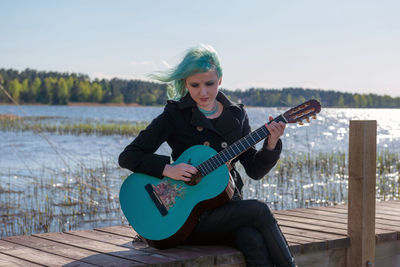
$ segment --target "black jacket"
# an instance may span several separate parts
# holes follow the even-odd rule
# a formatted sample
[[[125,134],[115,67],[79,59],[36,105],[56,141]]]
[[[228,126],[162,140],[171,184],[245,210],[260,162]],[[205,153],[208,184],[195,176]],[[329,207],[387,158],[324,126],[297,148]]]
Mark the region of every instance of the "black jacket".
[[[152,176],[162,178],[162,173],[166,164],[170,164],[170,157],[154,153],[165,140],[172,149],[172,159],[175,160],[187,149],[192,146],[201,144],[209,145],[218,152],[242,137],[251,132],[248,117],[243,105],[232,103],[223,93],[219,92],[216,99],[223,104],[224,110],[214,123],[203,115],[198,109],[195,102],[188,94],[179,101],[175,101],[169,100],[162,114],[155,118],[145,130],[141,131],[131,144],[129,144],[119,156],[119,163],[121,167],[126,168],[134,172],[144,173]],[[241,177],[234,167],[234,164],[238,159],[244,167],[248,176],[257,180],[263,178],[266,173],[275,165],[280,155],[282,144],[280,139],[274,151],[266,150],[267,138],[262,147],[258,152],[253,146],[233,161],[231,174],[235,181],[237,189],[235,195],[241,196],[241,191],[243,184]]]

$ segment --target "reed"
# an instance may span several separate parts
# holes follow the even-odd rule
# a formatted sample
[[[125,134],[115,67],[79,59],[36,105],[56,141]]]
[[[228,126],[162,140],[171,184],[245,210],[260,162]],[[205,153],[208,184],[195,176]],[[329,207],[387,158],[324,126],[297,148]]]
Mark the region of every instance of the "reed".
[[[273,209],[284,209],[343,204],[347,202],[348,177],[347,155],[343,152],[310,154],[291,153],[286,151],[274,169],[260,181],[256,181],[249,179],[245,179],[245,187],[250,188],[243,194],[247,198],[257,198],[262,200],[268,202]],[[391,200],[400,199],[400,159],[398,154],[387,151],[378,151],[377,159],[377,193],[376,197],[378,201]],[[243,169],[240,169],[242,175],[245,175]]]
[[[0,116],[0,131],[14,131],[12,132],[26,131],[43,132],[60,134],[87,135],[98,135],[96,136],[106,135],[136,136],[141,130],[145,129],[148,124],[144,122],[126,122],[116,123],[114,122],[110,123],[86,122],[76,123],[64,122],[58,123],[40,122],[43,120],[49,120],[49,117],[11,117],[2,115],[4,116]]]

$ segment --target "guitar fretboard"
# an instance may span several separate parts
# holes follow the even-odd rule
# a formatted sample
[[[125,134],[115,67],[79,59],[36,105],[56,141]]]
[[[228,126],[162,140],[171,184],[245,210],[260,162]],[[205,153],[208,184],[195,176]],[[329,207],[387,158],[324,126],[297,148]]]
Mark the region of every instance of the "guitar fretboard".
[[[245,136],[218,153],[214,156],[195,167],[199,170],[203,177],[207,175],[216,169],[229,161],[233,159],[267,137],[270,134],[265,125],[264,125],[259,128]],[[287,123],[287,121],[283,115],[281,115],[272,120],[278,122],[283,121],[281,122]],[[272,122],[271,120],[268,124]]]

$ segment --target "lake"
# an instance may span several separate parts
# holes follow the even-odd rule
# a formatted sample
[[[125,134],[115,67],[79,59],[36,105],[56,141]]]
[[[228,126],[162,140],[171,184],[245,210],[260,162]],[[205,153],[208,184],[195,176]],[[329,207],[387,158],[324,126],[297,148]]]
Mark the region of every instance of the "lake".
[[[0,213],[4,227],[0,229],[0,236],[78,229],[84,229],[126,223],[119,208],[118,197],[119,187],[129,172],[118,167],[117,159],[120,152],[133,140],[134,136],[72,135],[27,131],[15,131],[2,129],[0,133]],[[262,181],[255,181],[245,178],[244,198],[255,198],[265,201],[274,209],[282,209],[343,203],[347,200],[347,159],[349,120],[378,120],[378,172],[377,199],[399,199],[400,109],[323,109],[316,119],[302,126],[292,125],[288,126],[282,139],[284,146],[280,162]],[[148,122],[162,112],[163,107],[55,106],[22,106],[0,105],[0,114],[13,114],[24,118],[28,121],[39,121],[50,124],[82,123],[99,124]],[[268,108],[252,107],[247,110],[253,130],[266,122],[267,115],[277,116],[286,110],[281,108]],[[162,145],[157,153],[168,155],[171,151],[167,145]],[[239,167],[239,171],[245,176],[244,170]]]

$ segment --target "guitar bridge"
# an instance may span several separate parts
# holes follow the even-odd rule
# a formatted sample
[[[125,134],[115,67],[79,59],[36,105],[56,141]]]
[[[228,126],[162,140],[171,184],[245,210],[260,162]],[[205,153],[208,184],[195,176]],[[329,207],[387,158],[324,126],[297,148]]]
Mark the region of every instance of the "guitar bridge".
[[[168,211],[166,207],[162,201],[161,200],[157,193],[154,189],[152,185],[153,184],[147,184],[145,187],[145,188],[153,202],[161,214],[162,216],[166,216],[168,213]]]

